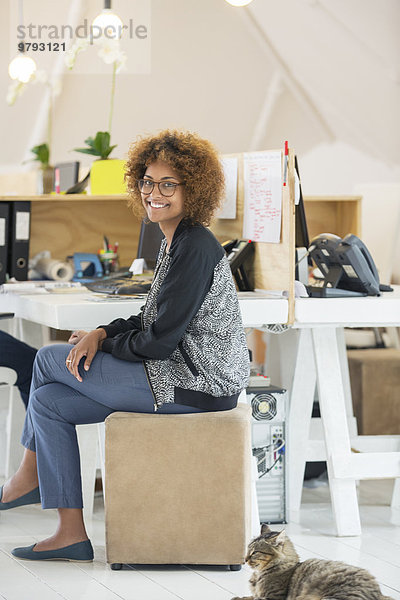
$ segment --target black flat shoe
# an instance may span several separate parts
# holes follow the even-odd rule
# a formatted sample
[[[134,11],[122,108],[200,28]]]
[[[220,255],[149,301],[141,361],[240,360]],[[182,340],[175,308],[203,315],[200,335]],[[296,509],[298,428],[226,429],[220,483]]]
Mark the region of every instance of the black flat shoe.
[[[74,562],[92,562],[94,555],[92,546],[90,540],[80,542],[59,549],[44,551],[34,551],[35,544],[28,547],[23,547],[12,549],[12,555],[18,558],[26,560],[62,560]]]

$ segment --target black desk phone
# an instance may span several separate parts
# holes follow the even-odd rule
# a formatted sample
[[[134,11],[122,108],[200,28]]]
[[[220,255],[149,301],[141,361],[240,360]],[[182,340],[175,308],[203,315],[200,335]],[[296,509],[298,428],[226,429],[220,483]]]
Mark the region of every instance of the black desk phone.
[[[378,296],[385,286],[380,286],[378,273],[373,259],[365,245],[356,235],[348,234],[342,239],[335,234],[324,233],[314,238],[309,247],[309,254],[323,275],[324,283],[320,286],[309,286],[308,290],[311,296],[328,297],[367,295]]]
[[[227,254],[227,257],[230,264],[231,270],[237,285],[239,291],[254,291],[254,274],[253,263],[255,248],[254,242],[247,240],[230,240],[222,244]]]

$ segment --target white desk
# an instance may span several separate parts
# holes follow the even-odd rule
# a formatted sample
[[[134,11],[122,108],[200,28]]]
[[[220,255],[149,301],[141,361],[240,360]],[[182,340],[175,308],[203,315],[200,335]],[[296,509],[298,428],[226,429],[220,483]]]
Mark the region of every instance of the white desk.
[[[327,464],[333,511],[339,535],[359,535],[361,530],[356,492],[356,481],[360,479],[400,477],[400,436],[358,436],[352,409],[351,394],[343,327],[382,326],[400,326],[400,286],[396,286],[395,291],[379,297],[328,299],[297,299],[295,309],[295,328],[301,329],[291,392],[291,402],[289,426],[289,462],[291,466],[290,487],[290,509],[296,512],[300,507],[302,482],[305,460],[326,460]],[[317,384],[323,431],[323,438],[320,442],[313,440],[308,441],[315,384]],[[393,498],[393,505],[399,503],[397,483],[397,496]]]
[[[294,329],[300,329],[297,351],[293,353],[293,330],[279,337],[281,341],[281,361],[286,360],[285,344],[296,357],[291,369],[293,377],[287,386],[291,391],[291,404],[288,428],[290,478],[289,496],[290,510],[299,510],[305,461],[326,459],[334,514],[339,535],[359,535],[361,531],[356,493],[356,480],[366,478],[379,478],[400,477],[400,436],[357,436],[352,412],[349,380],[343,332],[343,327],[360,326],[400,326],[400,285],[394,291],[378,298],[296,299]],[[144,300],[131,300],[94,302],[90,294],[48,294],[25,296],[0,295],[0,311],[14,311],[16,316],[59,329],[90,329],[118,317],[126,317],[139,311]],[[244,325],[248,327],[261,327],[267,324],[285,323],[287,319],[287,301],[283,299],[267,299],[255,294],[253,298],[239,296]],[[316,383],[318,387],[324,438],[325,443],[309,439],[312,405]],[[353,454],[351,447],[367,452]]]
[[[145,299],[119,299],[99,301],[93,301],[93,294],[87,292],[83,293],[58,294],[52,293],[25,295],[9,294],[0,294],[0,311],[12,311],[18,317],[57,329],[71,330],[76,329],[93,329],[101,324],[105,324],[118,317],[125,318],[140,311],[140,307],[144,304]],[[272,323],[286,323],[288,316],[288,301],[283,298],[267,298],[261,293],[256,292],[250,298],[248,293],[241,294],[240,303],[243,321],[246,327],[257,327]]]
[[[341,298],[330,299],[322,298],[297,298],[295,306],[295,327],[343,326],[350,327],[387,326],[398,326],[400,322],[400,286],[394,286],[394,291],[385,293],[379,297]]]

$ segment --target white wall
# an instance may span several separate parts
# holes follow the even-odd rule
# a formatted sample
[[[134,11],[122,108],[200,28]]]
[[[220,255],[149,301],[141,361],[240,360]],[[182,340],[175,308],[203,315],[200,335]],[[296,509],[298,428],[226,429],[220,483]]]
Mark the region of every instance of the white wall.
[[[399,38],[397,31],[400,3],[393,0],[288,0],[284,3],[256,0],[246,9],[233,8],[223,0],[153,0],[151,4],[152,68],[149,74],[119,74],[117,80],[112,141],[118,145],[114,155],[122,158],[137,135],[169,127],[182,127],[197,131],[213,141],[222,153],[256,149],[251,141],[257,139],[257,149],[281,147],[286,138],[298,154],[304,192],[308,194],[353,194],[356,185],[400,182],[400,130],[399,121],[400,75],[398,63]],[[65,74],[63,92],[56,102],[53,144],[53,161],[77,160],[88,166],[91,159],[70,149],[82,145],[85,137],[107,127],[110,76],[96,73],[94,66],[92,75]],[[12,108],[3,103],[7,87],[9,2],[0,4],[0,137],[0,172],[21,171],[21,162],[37,118],[43,93],[40,86],[31,86]],[[99,0],[36,0],[36,6],[44,12],[59,11],[65,19],[72,2],[82,5],[81,17],[92,15],[103,2]],[[271,98],[271,83],[280,79],[276,98]],[[260,111],[269,105],[265,120],[260,122]],[[113,0],[116,9],[128,0]],[[39,134],[34,143],[41,143],[44,137]]]
[[[309,151],[299,156],[303,188],[303,193],[310,195],[327,194],[347,194],[355,193],[355,186],[359,185],[363,186],[379,182],[384,185],[400,181],[400,165],[377,159],[342,141],[336,141],[332,143],[322,143],[315,146]]]

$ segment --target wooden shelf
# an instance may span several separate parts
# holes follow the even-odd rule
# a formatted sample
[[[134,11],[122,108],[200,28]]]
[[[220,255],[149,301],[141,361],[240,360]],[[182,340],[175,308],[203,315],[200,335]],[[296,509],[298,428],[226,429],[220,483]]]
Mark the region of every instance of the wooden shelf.
[[[119,261],[121,266],[129,266],[136,256],[141,222],[127,205],[128,195],[120,195],[98,196],[86,194],[64,194],[50,195],[0,196],[0,201],[31,201],[30,258],[44,250],[49,250],[53,258],[63,260],[75,252],[96,253],[103,245],[103,235],[107,236],[111,244],[119,243]]]
[[[349,233],[351,233],[361,237],[361,208],[362,196],[329,196],[304,196],[304,202],[307,224],[310,240],[314,237],[322,233],[331,233],[343,237]]]
[[[46,202],[50,201],[55,203],[62,202],[74,202],[78,201],[97,202],[101,201],[116,202],[127,201],[129,195],[100,195],[78,194],[44,194],[42,195],[7,196],[0,196],[0,201],[21,201],[42,202]]]

